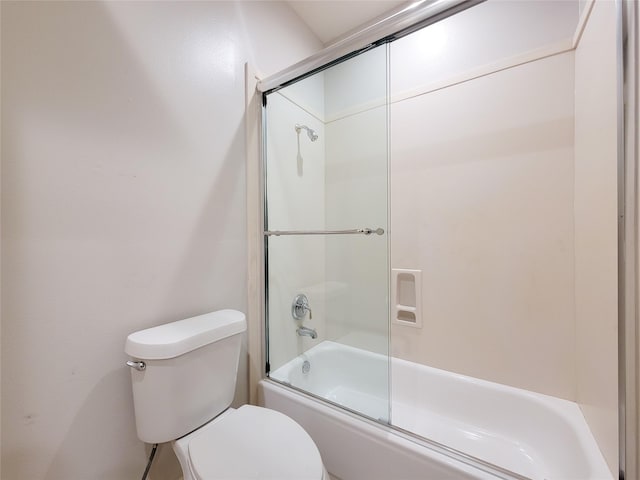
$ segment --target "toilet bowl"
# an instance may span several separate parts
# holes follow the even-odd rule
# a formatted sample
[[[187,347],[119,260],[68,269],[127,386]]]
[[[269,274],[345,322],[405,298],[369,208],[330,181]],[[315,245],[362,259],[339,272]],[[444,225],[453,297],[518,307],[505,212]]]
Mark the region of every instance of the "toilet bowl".
[[[328,480],[318,449],[310,437],[298,424],[288,417],[276,411],[249,405],[245,405],[236,410],[229,409],[205,426],[186,436],[173,442],[173,447],[183,470],[184,480],[234,480],[267,479]]]
[[[133,394],[137,433],[141,440],[148,443],[171,442],[182,469],[184,480],[328,480],[328,475],[323,465],[319,451],[311,438],[300,425],[282,413],[256,406],[244,405],[237,409],[229,408],[234,395],[242,334],[246,331],[246,320],[243,313],[232,310],[222,310],[136,332],[128,336],[124,351],[133,358],[126,364],[131,367]]]

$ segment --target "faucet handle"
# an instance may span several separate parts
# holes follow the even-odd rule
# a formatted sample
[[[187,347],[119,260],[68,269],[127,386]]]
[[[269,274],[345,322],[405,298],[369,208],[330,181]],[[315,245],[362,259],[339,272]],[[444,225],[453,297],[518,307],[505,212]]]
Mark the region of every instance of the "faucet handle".
[[[312,320],[312,310],[309,306],[308,298],[303,294],[298,294],[294,299],[291,310],[292,316],[295,320],[302,320],[306,314],[307,310],[309,313],[309,319]]]

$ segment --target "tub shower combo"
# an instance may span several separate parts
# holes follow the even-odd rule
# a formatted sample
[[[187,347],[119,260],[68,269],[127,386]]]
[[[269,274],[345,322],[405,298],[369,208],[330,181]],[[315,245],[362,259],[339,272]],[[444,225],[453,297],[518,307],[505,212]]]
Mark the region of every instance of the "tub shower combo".
[[[342,52],[329,62],[321,55],[303,68],[261,82],[262,99],[264,218],[265,378],[259,384],[262,403],[297,420],[314,437],[329,472],[339,479],[435,478],[440,479],[526,478],[539,480],[612,479],[618,467],[616,447],[617,407],[594,409],[587,392],[589,383],[598,381],[581,359],[584,342],[583,284],[592,280],[583,268],[580,185],[589,181],[582,169],[580,87],[591,34],[606,44],[608,31],[599,19],[611,17],[612,2],[592,2],[580,9],[577,2],[448,2],[428,2],[421,15],[400,10],[394,33],[364,40],[362,48]],[[616,203],[616,185],[597,201]],[[581,39],[570,48],[560,41],[576,37],[576,29],[582,29]],[[554,26],[540,30],[535,22],[554,18]],[[596,229],[609,228],[591,214]],[[603,255],[615,259],[617,243]],[[603,316],[617,319],[616,305]],[[606,351],[615,365],[617,349]]]

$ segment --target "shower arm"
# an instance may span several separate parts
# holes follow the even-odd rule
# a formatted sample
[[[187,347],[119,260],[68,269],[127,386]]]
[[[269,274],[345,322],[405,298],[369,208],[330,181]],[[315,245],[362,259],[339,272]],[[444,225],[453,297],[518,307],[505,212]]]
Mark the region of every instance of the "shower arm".
[[[316,132],[312,129],[305,125],[296,124],[294,128],[297,134],[300,134],[301,130],[306,130],[307,134],[307,135],[312,142],[315,142],[318,138],[318,136]]]

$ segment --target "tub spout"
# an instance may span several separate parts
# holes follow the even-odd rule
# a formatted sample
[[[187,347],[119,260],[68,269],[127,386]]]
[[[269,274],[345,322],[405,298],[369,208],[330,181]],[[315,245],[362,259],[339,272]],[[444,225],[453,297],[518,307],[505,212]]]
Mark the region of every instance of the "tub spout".
[[[303,326],[302,326],[297,329],[297,332],[298,336],[308,336],[312,338],[312,339],[316,339],[317,337],[317,333],[315,329],[313,329]]]

